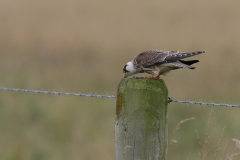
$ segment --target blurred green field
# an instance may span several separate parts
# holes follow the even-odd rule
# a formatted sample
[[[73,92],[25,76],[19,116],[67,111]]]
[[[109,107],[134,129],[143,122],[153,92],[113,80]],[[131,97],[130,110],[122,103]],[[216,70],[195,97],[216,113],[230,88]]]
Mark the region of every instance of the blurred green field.
[[[118,84],[123,76],[122,69],[124,65],[142,51],[152,49],[190,51],[205,50],[206,53],[189,59],[199,59],[200,63],[196,64],[197,69],[193,71],[185,69],[171,72],[168,76],[162,76],[169,90],[169,96],[175,99],[187,99],[206,102],[210,101],[240,104],[240,69],[239,65],[240,55],[240,26],[240,1],[220,1],[214,0],[192,1],[188,0],[176,1],[114,1],[104,0],[100,1],[74,0],[47,1],[3,0],[0,4],[0,86],[19,88],[29,88],[71,92],[101,93],[116,94]],[[108,160],[115,158],[115,145],[114,132],[116,99],[107,99],[87,98],[8,92],[0,91],[0,159],[17,160]],[[170,103],[169,108],[169,134],[179,121],[191,117],[197,118],[184,124],[175,136],[177,143],[173,144],[169,152],[169,160],[182,159],[200,159],[198,152],[198,144],[195,132],[197,129],[203,141],[206,130],[208,115],[212,107]],[[220,147],[217,159],[222,159],[228,142],[233,138],[240,139],[240,111],[237,109],[213,107],[209,131],[210,139],[208,143],[209,153],[206,159],[212,160],[223,127],[227,125]]]

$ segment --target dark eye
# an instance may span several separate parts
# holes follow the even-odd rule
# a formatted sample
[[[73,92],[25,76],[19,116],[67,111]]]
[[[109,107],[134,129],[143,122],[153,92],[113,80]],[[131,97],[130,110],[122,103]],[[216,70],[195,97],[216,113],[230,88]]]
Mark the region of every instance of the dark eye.
[[[125,65],[123,69],[123,73],[129,72],[126,70],[127,65]]]

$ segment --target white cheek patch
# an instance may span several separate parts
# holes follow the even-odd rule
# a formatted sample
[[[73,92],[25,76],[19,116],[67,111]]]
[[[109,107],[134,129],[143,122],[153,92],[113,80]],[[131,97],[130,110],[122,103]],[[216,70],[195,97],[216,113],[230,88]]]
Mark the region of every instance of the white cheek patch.
[[[138,73],[137,69],[134,68],[133,63],[134,62],[128,62],[127,65],[126,70],[129,72],[127,73],[130,77],[130,75],[134,75],[134,74]]]
[[[128,62],[127,65],[126,70],[131,72],[132,71],[134,70],[133,63],[132,62]]]

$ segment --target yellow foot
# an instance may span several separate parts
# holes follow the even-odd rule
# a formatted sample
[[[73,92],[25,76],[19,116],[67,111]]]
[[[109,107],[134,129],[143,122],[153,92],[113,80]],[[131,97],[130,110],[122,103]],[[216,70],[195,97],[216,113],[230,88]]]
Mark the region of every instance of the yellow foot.
[[[147,76],[143,78],[146,79],[152,79],[150,77],[152,76],[148,77]]]
[[[155,79],[160,79],[160,75],[159,75],[154,78]]]

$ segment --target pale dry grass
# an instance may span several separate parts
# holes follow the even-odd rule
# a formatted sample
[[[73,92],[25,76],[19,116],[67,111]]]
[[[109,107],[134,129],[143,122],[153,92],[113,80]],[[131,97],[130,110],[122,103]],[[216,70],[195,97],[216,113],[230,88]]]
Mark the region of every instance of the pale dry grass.
[[[223,160],[228,159],[229,160],[233,160],[235,157],[236,159],[239,154],[240,156],[240,140],[233,138],[229,143],[227,146],[224,156]],[[228,155],[230,156],[226,156],[227,152],[228,149],[231,142],[235,143],[235,148],[234,146],[230,154]]]
[[[182,120],[177,124],[172,132],[169,144],[167,145],[170,147],[172,143],[177,143],[177,140],[174,139],[174,136],[176,132],[180,129],[180,125],[187,122],[188,121],[196,119],[194,118],[196,117],[192,117],[190,118],[189,118]]]
[[[196,134],[199,147],[199,152],[198,152],[201,159],[201,160],[205,160],[207,155],[209,151],[208,145],[207,147],[210,138],[209,133],[209,128],[210,124],[211,116],[213,109],[211,109],[211,110],[208,117],[206,130],[205,134],[205,138],[204,143],[201,142],[200,137],[197,130],[195,130]]]
[[[170,150],[172,143],[177,143],[177,140],[174,139],[174,136],[176,133],[181,127],[180,127],[182,124],[187,122],[188,121],[196,119],[194,118],[196,117],[192,117],[190,118],[189,118],[182,120],[177,124],[172,132],[170,137],[170,141],[168,143],[168,150],[169,150]],[[168,160],[171,154],[169,151],[168,151],[168,156],[167,156],[168,158]]]
[[[206,130],[204,143],[202,143],[198,132],[199,131],[195,130],[197,138],[197,140],[199,148],[199,153],[198,151],[201,160],[205,160],[209,159],[210,160],[214,159],[215,160],[220,149],[220,143],[223,137],[225,128],[226,128],[226,124],[223,128],[219,139],[217,143],[217,148],[216,146],[215,152],[213,156],[208,155],[209,151],[212,150],[208,147],[208,143],[210,139],[209,133],[209,129],[211,116],[213,109],[212,109],[209,114]],[[218,158],[223,160],[227,159],[232,160],[240,154],[240,141],[237,139],[232,139],[228,144],[226,148],[224,153],[223,158]],[[232,150],[229,155],[230,156],[226,156],[228,150],[231,143],[232,142],[236,143],[235,144],[235,148],[234,146]]]
[[[225,145],[220,143],[224,137],[224,132],[226,128],[227,125],[224,126],[216,144],[215,148],[213,144],[216,142],[211,142],[209,145],[210,139],[211,141],[210,133],[209,133],[212,129],[211,125],[210,127],[213,109],[211,109],[209,114],[208,116],[205,134],[204,140],[202,141],[200,136],[197,130],[195,130],[198,146],[198,154],[201,160],[214,160],[219,159],[225,160],[227,159],[232,160],[236,159],[240,154],[240,140],[233,138],[229,141],[227,146],[226,146],[225,150],[220,153],[219,153],[222,149],[224,147],[219,147]],[[175,127],[171,134],[169,143],[168,144],[168,159],[172,159],[173,151],[171,147],[173,143],[177,143],[177,140],[174,139],[174,136],[179,129],[181,128],[180,125],[190,120],[194,120],[196,118],[194,117],[190,118],[188,118],[180,121]],[[188,147],[190,146],[180,144],[183,147]],[[211,136],[216,138],[216,135]],[[188,155],[187,154],[187,159],[189,159]],[[235,146],[232,145],[234,142]]]
[[[224,133],[224,131],[227,125],[225,125],[222,130],[219,140],[217,143],[217,146],[213,157],[214,159],[215,160],[217,155],[217,154],[221,148],[220,147],[220,143],[223,137]]]

